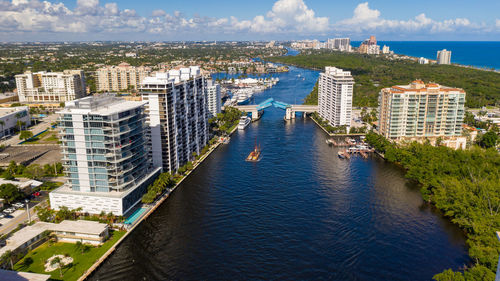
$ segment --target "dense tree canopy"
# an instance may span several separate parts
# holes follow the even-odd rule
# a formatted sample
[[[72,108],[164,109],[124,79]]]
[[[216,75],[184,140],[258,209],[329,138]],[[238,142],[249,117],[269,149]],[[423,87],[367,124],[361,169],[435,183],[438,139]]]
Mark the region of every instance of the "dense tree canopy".
[[[467,234],[468,238],[469,254],[473,260],[473,266],[463,273],[447,271],[435,276],[435,280],[493,280],[500,252],[500,245],[494,233],[500,229],[500,154],[493,149],[485,149],[474,147],[468,150],[454,150],[444,147],[435,147],[428,145],[413,143],[402,146],[395,145],[380,135],[369,133],[366,139],[372,146],[385,155],[386,160],[402,165],[407,170],[406,177],[421,184],[421,192],[425,200],[431,202],[456,224],[460,226]]]
[[[6,203],[11,203],[17,200],[24,198],[25,195],[13,184],[4,184],[0,185],[0,198],[4,199]]]
[[[430,81],[453,87],[463,88],[467,92],[466,103],[467,107],[480,107],[486,105],[494,105],[500,101],[500,74],[495,72],[479,70],[451,65],[423,65],[413,61],[405,60],[393,60],[383,57],[367,55],[326,51],[310,51],[309,54],[303,54],[295,56],[277,57],[268,58],[269,60],[298,66],[323,70],[325,66],[335,66],[352,72],[355,80],[353,106],[369,106],[374,107],[378,105],[378,92],[384,87],[389,87],[395,85],[407,84],[416,79],[421,79],[425,81]]]

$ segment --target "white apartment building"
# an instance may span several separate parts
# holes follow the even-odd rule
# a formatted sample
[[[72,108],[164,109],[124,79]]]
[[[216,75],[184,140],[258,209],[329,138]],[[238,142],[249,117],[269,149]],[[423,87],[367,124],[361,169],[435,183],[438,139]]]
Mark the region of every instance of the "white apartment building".
[[[440,64],[450,64],[451,62],[451,51],[449,51],[445,49],[442,50],[437,52],[437,63]]]
[[[423,57],[421,57],[418,59],[418,63],[421,64],[429,64],[429,60]]]
[[[19,130],[18,121],[24,122],[24,127],[29,127],[31,119],[29,112],[29,106],[20,106],[18,107],[14,107],[0,108],[0,138],[6,136],[11,135],[17,130]]]
[[[75,221],[65,220],[59,223],[38,222],[34,224],[25,227],[16,232],[6,240],[6,245],[0,249],[0,257],[8,251],[15,253],[20,252],[25,249],[30,247],[43,239],[45,233],[49,232],[55,235],[60,242],[73,243],[79,242],[96,246],[103,244],[109,236],[109,228],[107,224],[94,221],[80,220]],[[4,280],[12,280],[10,279],[1,279]]]
[[[151,155],[155,167],[162,167],[164,172],[174,172],[193,158],[193,152],[199,154],[208,141],[208,114],[207,91],[207,82],[201,74],[198,65],[193,67],[156,73],[155,76],[145,78],[140,89],[143,100],[148,102],[146,109],[150,128]]]
[[[71,209],[82,208],[84,212],[95,214],[111,212],[116,215],[123,215],[139,202],[146,191],[147,187],[161,169],[152,167],[148,152],[146,118],[144,111],[146,102],[126,101],[109,94],[98,96],[92,96],[66,103],[66,107],[59,112],[60,116],[59,123],[63,162],[68,180],[66,184],[50,193],[51,207],[55,209],[65,206]]]
[[[108,66],[101,68],[96,71],[97,83],[97,91],[104,92],[116,92],[130,88],[134,89],[138,89],[139,86],[143,79],[151,74],[152,68],[143,66],[138,67],[132,66],[129,64],[124,62],[116,66]]]
[[[50,103],[65,102],[84,97],[86,93],[85,78],[84,74],[82,70],[66,70],[62,72],[34,72],[28,71],[23,74],[19,74],[15,76],[18,96],[20,102]]]
[[[384,45],[382,49],[382,54],[389,54],[390,52],[390,48],[391,47]]]
[[[327,44],[327,48],[336,50],[349,52],[351,51],[350,38],[336,38],[332,39],[328,39]]]
[[[318,99],[319,113],[320,117],[328,121],[333,126],[341,126],[345,125],[350,127],[351,117],[354,79],[349,71],[344,71],[335,67],[325,67],[325,72],[320,74],[318,92]]]
[[[221,113],[221,88],[219,84],[214,82],[213,80],[207,80],[207,97],[208,113],[208,117],[209,119],[213,117],[217,116],[218,113]]]

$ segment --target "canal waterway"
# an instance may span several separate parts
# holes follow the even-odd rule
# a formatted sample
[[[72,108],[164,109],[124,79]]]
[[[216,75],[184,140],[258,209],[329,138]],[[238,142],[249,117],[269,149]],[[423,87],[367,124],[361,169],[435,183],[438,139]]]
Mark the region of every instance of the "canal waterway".
[[[401,169],[376,157],[365,159],[354,157],[350,160],[337,159],[337,149],[325,144],[326,135],[309,119],[298,118],[291,122],[283,122],[284,111],[274,108],[267,108],[262,119],[233,134],[230,144],[220,147],[190,175],[158,210],[131,233],[110,258],[91,276],[90,280],[236,280],[259,279],[290,280],[430,280],[433,275],[449,268],[458,269],[469,261],[463,235],[460,230],[422,201],[418,187],[406,180]],[[256,103],[271,97],[277,100],[290,103],[299,103],[309,93],[318,77],[319,72],[292,67],[290,72],[273,75],[280,78],[278,85],[255,96]],[[253,148],[255,141],[262,146],[263,158],[259,163],[244,162],[245,158]]]

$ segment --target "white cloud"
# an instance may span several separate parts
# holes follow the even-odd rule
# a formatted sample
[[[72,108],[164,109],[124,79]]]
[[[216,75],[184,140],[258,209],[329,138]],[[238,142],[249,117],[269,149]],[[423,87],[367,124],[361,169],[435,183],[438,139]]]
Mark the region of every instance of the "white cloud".
[[[423,12],[412,19],[406,20],[395,20],[385,19],[381,17],[381,12],[378,10],[370,8],[368,2],[365,2],[358,5],[354,10],[353,16],[351,18],[340,21],[334,25],[334,28],[342,31],[351,31],[359,33],[368,32],[382,32],[380,33],[401,32],[411,33],[420,32],[438,33],[453,32],[467,29],[470,31],[474,31],[480,28],[480,25],[471,23],[468,19],[464,18],[448,19],[449,20],[438,21],[428,18]]]
[[[108,3],[102,4],[97,0],[77,0],[75,9],[68,9],[64,3],[35,0],[20,0],[4,1],[0,0],[0,33],[5,38],[11,38],[10,34],[39,33],[70,33],[74,34],[87,33],[90,40],[96,35],[106,38],[112,39],[124,34],[136,34],[137,38],[132,39],[147,38],[148,34],[158,34],[164,38],[187,39],[208,38],[219,39],[222,33],[226,38],[254,39],[279,37],[288,38],[322,36],[334,34],[341,34],[354,37],[360,37],[367,34],[386,35],[395,38],[406,35],[410,37],[415,35],[450,34],[472,33],[477,34],[498,34],[500,30],[500,18],[490,25],[474,23],[466,18],[460,18],[441,20],[434,20],[421,13],[408,20],[385,19],[379,10],[371,8],[368,2],[360,3],[354,8],[352,17],[330,23],[331,18],[318,16],[303,0],[276,0],[268,12],[248,19],[239,19],[233,16],[218,18],[195,15],[189,18],[178,11],[168,13],[160,9],[152,11],[151,16],[139,16],[134,9],[119,8],[118,3]],[[55,35],[48,40],[63,39],[59,36]],[[27,34],[26,39],[32,39]]]
[[[241,22],[233,18],[234,27],[238,29],[245,29],[252,32],[261,33],[295,32],[302,33],[318,33],[326,31],[329,29],[329,19],[326,17],[316,17],[315,12],[307,7],[303,0],[277,0],[270,11],[265,16],[261,15],[256,16],[250,21],[245,20]]]

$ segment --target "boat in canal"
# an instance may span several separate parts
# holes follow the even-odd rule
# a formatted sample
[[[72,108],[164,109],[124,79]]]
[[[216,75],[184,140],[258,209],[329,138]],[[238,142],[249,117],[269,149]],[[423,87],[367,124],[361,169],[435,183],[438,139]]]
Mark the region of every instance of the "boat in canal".
[[[246,161],[253,162],[257,162],[261,160],[261,151],[260,146],[255,145],[254,150],[247,156]]]
[[[242,116],[244,117],[241,117],[239,122],[238,125],[238,130],[244,130],[251,122],[251,118],[247,116]]]

